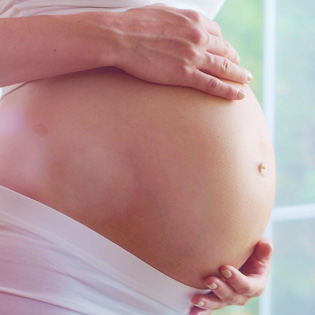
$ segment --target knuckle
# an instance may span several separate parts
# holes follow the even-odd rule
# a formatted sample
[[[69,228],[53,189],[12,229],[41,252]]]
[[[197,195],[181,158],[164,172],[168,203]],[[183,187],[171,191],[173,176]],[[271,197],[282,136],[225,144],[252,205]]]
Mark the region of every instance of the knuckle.
[[[200,28],[195,26],[196,27],[192,27],[191,31],[190,29],[189,39],[193,44],[198,45],[199,45],[206,42],[208,39],[208,37],[205,31]]]
[[[185,10],[185,15],[191,20],[197,23],[200,23],[201,21],[201,14],[193,10]]]
[[[235,298],[236,297],[230,296],[226,296],[225,298],[221,298],[223,302],[224,302],[229,305],[239,305],[240,301]]]
[[[251,287],[248,283],[247,285],[245,285],[242,287],[238,289],[238,293],[245,296],[249,296],[251,291]]]
[[[236,95],[235,95],[236,93],[233,87],[232,86],[228,86],[226,93],[226,97],[229,99],[234,99]]]
[[[191,30],[190,38],[191,36],[191,41],[195,44],[199,44],[201,40],[203,35],[200,29],[196,27]]]
[[[178,68],[178,70],[177,74],[181,79],[186,80],[190,77],[191,77],[192,73],[192,69],[187,64],[183,64],[182,66]]]
[[[228,53],[230,51],[231,47],[227,40],[223,39],[223,44],[225,52],[226,53]]]
[[[224,58],[222,64],[222,70],[224,74],[229,74],[231,70],[232,65],[230,61],[226,58]]]
[[[188,53],[188,55],[190,59],[190,60],[194,61],[200,58],[200,54],[198,50],[199,49],[193,48],[191,48]]]
[[[209,68],[213,68],[216,62],[216,57],[214,56],[215,55],[210,54],[206,55],[206,59],[207,65]]]
[[[198,50],[193,46],[189,46],[184,49],[183,48],[181,52],[183,59],[183,64],[190,64],[195,63],[195,59],[196,60],[199,58],[200,54]]]
[[[209,78],[206,88],[206,89],[208,92],[212,92],[218,89],[219,85],[219,81],[216,79],[212,77],[213,78]]]

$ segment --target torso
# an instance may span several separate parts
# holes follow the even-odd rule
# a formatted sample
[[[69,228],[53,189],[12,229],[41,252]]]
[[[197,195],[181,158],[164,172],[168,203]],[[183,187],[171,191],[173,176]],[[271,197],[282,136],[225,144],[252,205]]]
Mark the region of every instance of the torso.
[[[272,146],[261,109],[249,87],[243,87],[248,95],[243,101],[233,102],[210,96],[192,89],[158,85],[138,80],[114,68],[105,68],[27,83],[8,95],[0,102],[0,184],[8,187],[50,206],[84,224],[121,246],[169,276],[194,287],[202,287],[202,277],[215,272],[220,265],[228,263],[239,267],[247,258],[266,226],[274,200],[275,167]],[[266,168],[258,170],[263,163]]]

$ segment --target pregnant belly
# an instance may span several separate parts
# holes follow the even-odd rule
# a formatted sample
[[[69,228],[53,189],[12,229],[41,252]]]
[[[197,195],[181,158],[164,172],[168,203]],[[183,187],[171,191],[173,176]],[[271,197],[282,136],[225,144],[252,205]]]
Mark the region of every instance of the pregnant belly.
[[[221,264],[232,264],[239,268],[247,258],[266,227],[274,201],[275,179],[275,169],[272,145],[260,107],[249,87],[245,87],[248,96],[242,101],[232,102],[210,96],[192,89],[157,85],[135,79],[115,69],[106,68],[28,83],[2,99],[0,110],[0,150],[0,183],[46,204],[86,225],[129,251],[169,276],[194,287],[202,287],[202,278],[209,274],[216,274]]]

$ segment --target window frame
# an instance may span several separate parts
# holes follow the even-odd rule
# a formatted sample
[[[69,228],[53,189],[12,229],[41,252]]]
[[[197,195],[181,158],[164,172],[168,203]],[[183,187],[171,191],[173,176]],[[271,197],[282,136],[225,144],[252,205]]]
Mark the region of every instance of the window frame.
[[[263,70],[263,108],[265,116],[270,132],[273,143],[274,143],[275,133],[275,108],[276,104],[275,100],[276,90],[276,73],[275,69],[276,43],[276,8],[277,0],[264,0],[264,40],[263,45],[264,49]],[[284,222],[290,220],[299,220],[315,218],[315,204],[297,204],[299,205],[285,206],[280,206],[274,207],[269,224],[264,235],[272,239],[273,223],[280,222]],[[272,315],[272,309],[271,305],[272,299],[272,283],[273,273],[271,269],[270,280],[263,294],[260,298],[259,307],[259,315]]]

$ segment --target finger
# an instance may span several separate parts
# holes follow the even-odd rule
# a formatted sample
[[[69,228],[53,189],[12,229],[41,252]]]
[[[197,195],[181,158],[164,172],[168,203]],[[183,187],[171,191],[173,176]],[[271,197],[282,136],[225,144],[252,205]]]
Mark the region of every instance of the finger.
[[[263,237],[256,245],[253,253],[254,257],[259,261],[263,262],[265,260],[270,260],[273,253],[273,243],[271,239]]]
[[[212,95],[231,100],[242,100],[245,96],[245,92],[241,89],[235,86],[221,81],[221,80],[214,77],[196,69],[190,75],[187,84],[183,85],[190,87],[200,90],[208,94]]]
[[[236,64],[240,64],[240,58],[237,52],[226,40],[221,37],[210,35],[209,34],[209,38],[207,47],[207,51],[212,54],[214,55],[218,55],[224,57],[225,57],[231,61]]]
[[[220,269],[221,273],[226,280],[226,283],[230,285],[234,290],[238,294],[244,296],[250,297],[254,297],[259,296],[263,292],[267,282],[269,272],[267,264],[265,264],[263,270],[263,272],[261,267],[258,273],[249,275],[245,275],[235,268],[231,266],[224,266]]]
[[[266,238],[262,238],[256,245],[252,254],[242,267],[241,266],[240,270],[245,276],[254,275],[259,276],[267,281],[267,277],[270,271],[271,267],[271,262],[273,250],[273,245],[271,240]]]
[[[250,257],[245,263],[240,270],[238,270],[231,266],[223,266],[220,268],[220,272],[232,288],[239,294],[248,295],[246,296],[252,297],[260,295],[263,292],[267,282],[271,267],[271,258],[273,250],[272,240],[266,238],[262,238],[256,245],[253,253]]]
[[[190,310],[189,315],[209,315],[213,313],[213,311],[211,310],[203,310],[197,307],[194,307]]]
[[[246,295],[240,294],[234,290],[234,288],[229,285],[229,283],[218,278],[214,277],[209,277],[204,281],[206,285],[210,288],[211,288],[212,292],[221,302],[222,303],[224,303],[228,305],[244,305],[249,301],[249,297]]]
[[[194,296],[193,295],[192,302],[195,306],[193,314],[197,314],[197,310],[201,311],[202,310],[206,310],[211,311],[218,310],[227,306],[227,304],[218,298],[215,294],[211,293],[212,294],[204,295],[200,295],[198,294]]]
[[[226,283],[230,285],[237,294],[252,297],[256,296],[258,292],[259,291],[264,287],[264,283],[263,283],[254,277],[245,276],[245,275],[235,268],[231,266],[224,266],[220,268],[220,271],[223,277],[227,280]]]
[[[240,83],[249,83],[253,77],[248,70],[235,64],[228,59],[224,57],[219,56],[208,53],[205,54],[204,64],[200,68],[200,70],[217,77],[221,78]]]

